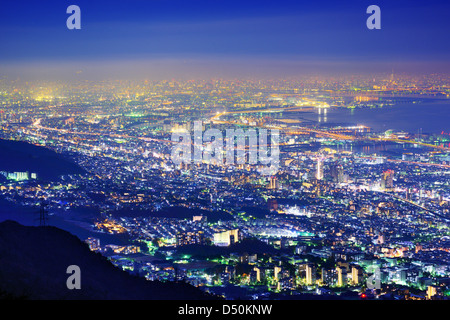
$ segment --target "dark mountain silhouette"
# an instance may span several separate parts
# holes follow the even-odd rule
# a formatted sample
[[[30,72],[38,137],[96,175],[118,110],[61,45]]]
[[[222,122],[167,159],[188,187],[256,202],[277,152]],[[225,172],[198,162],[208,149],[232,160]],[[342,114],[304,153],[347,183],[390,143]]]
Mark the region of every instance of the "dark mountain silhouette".
[[[124,300],[140,300],[144,299],[165,300],[181,300],[212,299],[213,297],[186,283],[148,281],[141,277],[134,276],[116,267],[101,254],[90,251],[88,246],[77,237],[64,230],[52,226],[40,227],[24,226],[14,221],[8,220],[0,223],[0,297],[4,299],[13,298],[13,299],[54,300],[64,299],[101,300],[119,299]],[[81,289],[75,289],[69,290],[66,285],[67,278],[71,275],[65,272],[70,265],[76,265],[80,267],[81,273]]]
[[[26,142],[0,139],[0,171],[15,172],[23,172],[27,171],[37,173],[39,179],[50,180],[58,179],[57,178],[62,175],[73,174],[80,174],[85,173],[85,170],[61,154],[54,152],[54,151],[44,147],[34,145]]]

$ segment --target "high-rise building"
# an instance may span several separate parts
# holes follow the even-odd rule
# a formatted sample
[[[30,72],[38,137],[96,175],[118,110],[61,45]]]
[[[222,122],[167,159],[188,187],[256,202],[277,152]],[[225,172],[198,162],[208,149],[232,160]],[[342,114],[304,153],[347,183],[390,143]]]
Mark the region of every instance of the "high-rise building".
[[[256,274],[255,275],[255,279],[256,281],[254,282],[261,282],[263,280],[263,276],[264,274],[261,269],[262,268],[256,267],[255,266],[253,270]]]
[[[282,269],[281,267],[277,266],[275,266],[274,269],[274,277],[277,281],[280,280],[279,274],[281,273]]]
[[[337,274],[336,269],[328,269],[322,268],[321,276],[321,280],[322,284],[330,286],[334,286],[337,282]]]
[[[361,267],[357,266],[352,266],[352,282],[354,285],[358,285],[362,283],[363,279],[363,271]]]
[[[311,285],[315,284],[316,280],[316,270],[314,265],[312,264],[307,264],[306,267],[306,281],[307,285]]]
[[[344,181],[344,175],[343,166],[339,164],[336,164],[332,166],[331,165],[330,174],[333,182],[338,183],[343,183]]]
[[[318,180],[322,180],[323,178],[323,167],[322,158],[318,158],[317,162],[316,173],[316,179]]]
[[[177,246],[180,246],[194,244],[204,244],[204,238],[203,231],[194,231],[190,232],[178,232],[176,236],[176,242]]]
[[[269,185],[269,189],[273,190],[277,188],[277,182],[276,177],[272,177],[274,176],[270,177]]]
[[[394,172],[393,170],[387,170],[383,172],[382,176],[381,185],[382,189],[391,190],[394,188],[393,180]]]
[[[407,188],[406,195],[406,200],[411,200],[411,189],[409,188]]]
[[[427,288],[427,297],[428,299],[432,299],[434,296],[439,295],[440,289],[438,286],[433,285],[429,285]]]
[[[342,267],[338,266],[337,268],[336,266],[337,278],[337,286],[342,287],[347,285],[347,269],[344,267]]]

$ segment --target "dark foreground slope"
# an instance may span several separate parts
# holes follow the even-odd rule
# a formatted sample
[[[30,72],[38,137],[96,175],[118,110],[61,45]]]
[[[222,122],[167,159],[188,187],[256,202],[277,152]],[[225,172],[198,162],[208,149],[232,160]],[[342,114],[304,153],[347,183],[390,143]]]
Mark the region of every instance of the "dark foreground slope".
[[[37,173],[39,179],[48,180],[56,180],[60,175],[75,174],[82,174],[86,171],[61,154],[57,153],[50,149],[25,142],[0,139],[0,171],[14,172],[17,171],[22,172],[27,171]]]
[[[171,283],[151,282],[141,278],[133,276],[117,268],[104,257],[97,253],[90,251],[87,245],[74,235],[55,227],[29,227],[10,220],[0,223],[0,298],[48,299],[156,299],[160,300],[203,299],[211,298],[197,288],[184,283]],[[81,290],[69,290],[65,284],[70,274],[66,274],[68,265],[78,265],[81,270]]]

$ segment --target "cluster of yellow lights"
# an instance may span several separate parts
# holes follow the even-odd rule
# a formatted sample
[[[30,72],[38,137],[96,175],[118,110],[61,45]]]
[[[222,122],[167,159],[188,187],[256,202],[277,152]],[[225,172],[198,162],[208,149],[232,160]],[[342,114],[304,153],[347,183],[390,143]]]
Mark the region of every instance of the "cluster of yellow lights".
[[[38,96],[34,99],[37,101],[49,101],[53,100],[53,96],[47,95],[42,95]]]

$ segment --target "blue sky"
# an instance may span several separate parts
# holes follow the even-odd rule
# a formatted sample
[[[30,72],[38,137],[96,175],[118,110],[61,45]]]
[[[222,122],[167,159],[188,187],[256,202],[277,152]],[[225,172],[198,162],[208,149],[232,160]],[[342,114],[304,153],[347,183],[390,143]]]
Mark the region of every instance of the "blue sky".
[[[174,71],[178,69],[180,74],[197,70],[214,73],[226,70],[261,72],[268,75],[275,70],[279,72],[310,69],[339,71],[392,69],[419,69],[424,71],[447,70],[450,50],[449,34],[450,26],[450,1],[423,1],[413,0],[377,1],[355,0],[333,1],[322,0],[310,1],[262,0],[258,1],[188,0],[106,1],[102,0],[88,1],[27,1],[17,0],[1,4],[0,16],[0,71],[9,72],[25,66],[31,71],[44,67],[47,72],[74,69],[89,69],[97,67],[99,72],[110,71],[110,77],[127,69],[130,74],[146,68],[162,74],[175,75]],[[81,30],[67,30],[66,25],[66,7],[76,3],[81,9]],[[381,30],[367,30],[366,25],[366,7],[376,3],[381,9]]]

